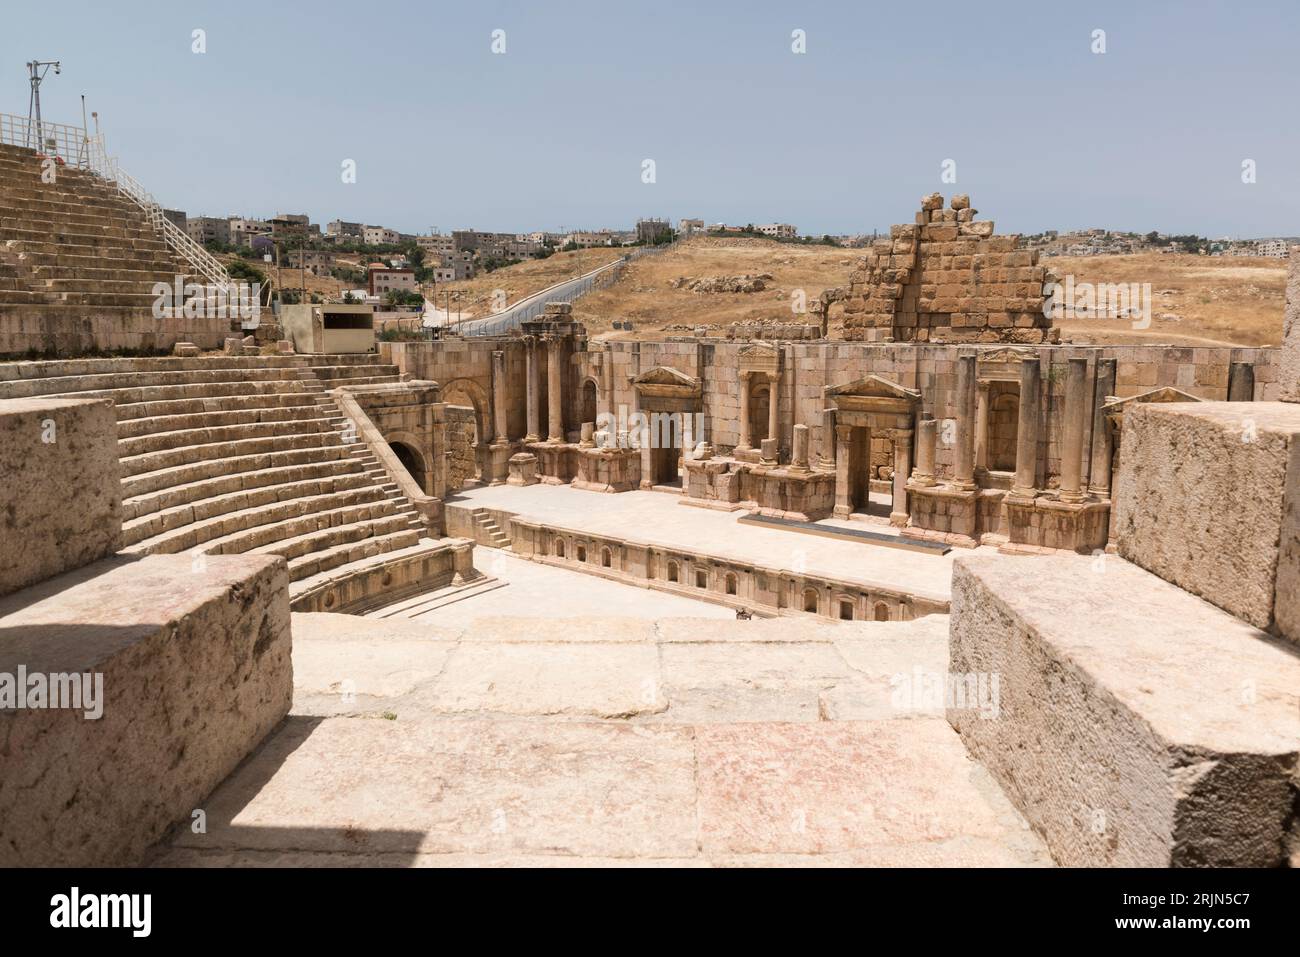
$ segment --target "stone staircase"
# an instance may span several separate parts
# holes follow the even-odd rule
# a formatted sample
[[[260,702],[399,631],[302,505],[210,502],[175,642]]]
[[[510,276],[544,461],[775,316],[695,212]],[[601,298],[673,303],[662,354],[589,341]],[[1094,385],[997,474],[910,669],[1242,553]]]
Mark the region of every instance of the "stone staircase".
[[[379,362],[377,356],[294,356],[96,360],[0,365],[0,398],[70,395],[111,399],[114,404],[123,500],[123,552],[138,556],[187,552],[193,555],[265,554],[287,558],[293,594],[321,581],[370,568],[392,555],[432,544],[421,517],[368,447],[355,439],[327,388],[401,381],[396,368]]]
[[[492,517],[488,509],[478,506],[471,511],[474,526],[476,542],[491,547],[501,549],[507,549],[511,547],[511,540],[508,535],[504,533]]]
[[[152,286],[157,282],[173,283],[178,275],[187,279],[188,267],[166,244],[137,204],[94,173],[63,166],[55,167],[55,182],[43,182],[43,164],[34,150],[0,144],[0,355],[85,353],[97,349],[162,350],[179,341],[191,341],[205,348],[217,348],[230,326],[229,319],[154,316]]]

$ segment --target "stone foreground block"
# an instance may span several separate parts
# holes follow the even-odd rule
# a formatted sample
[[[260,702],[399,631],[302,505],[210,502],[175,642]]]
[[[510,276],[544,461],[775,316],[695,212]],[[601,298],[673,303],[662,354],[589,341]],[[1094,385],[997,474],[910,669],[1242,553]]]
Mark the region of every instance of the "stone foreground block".
[[[0,599],[0,690],[24,668],[27,675],[102,675],[97,708],[63,708],[11,707],[0,716],[0,866],[100,866],[133,864],[176,821],[188,822],[210,793],[287,713],[293,696],[287,566],[279,557],[210,555],[196,565],[189,556],[107,559]]]
[[[1058,864],[1081,866],[1279,866],[1286,858],[1286,832],[1294,813],[1300,745],[1300,656],[1262,632],[1122,559],[1057,556],[1019,559],[961,558],[954,565],[949,668],[954,675],[998,675],[998,717],[982,717],[979,711],[948,707],[948,720],[1046,842]]]
[[[1260,628],[1276,630],[1300,643],[1300,558],[1297,554],[1295,512],[1300,494],[1300,405],[1276,402],[1133,404],[1125,414],[1117,498],[1118,554]]]
[[[43,397],[0,400],[0,596],[100,559],[120,548],[122,515],[116,425],[112,403],[105,399],[66,399]]]
[[[1283,339],[1279,377],[1281,400],[1300,403],[1300,246],[1292,246],[1289,251],[1289,267],[1285,298]]]

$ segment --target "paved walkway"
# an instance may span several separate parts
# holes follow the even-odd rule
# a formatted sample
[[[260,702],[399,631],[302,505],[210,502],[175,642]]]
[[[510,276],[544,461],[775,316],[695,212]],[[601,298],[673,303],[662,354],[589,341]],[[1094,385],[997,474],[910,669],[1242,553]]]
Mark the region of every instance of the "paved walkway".
[[[944,602],[950,598],[951,568],[956,557],[974,553],[968,549],[955,549],[942,556],[866,543],[837,540],[790,531],[740,524],[741,512],[729,512],[683,505],[681,496],[651,490],[611,494],[540,484],[522,487],[504,485],[467,489],[448,499],[449,504],[500,509],[544,523],[672,547],[702,550],[712,555],[857,582],[863,585],[896,589]],[[817,524],[897,533],[887,525],[829,519]],[[998,554],[994,548],[982,547],[973,551],[982,554]]]
[[[205,802],[206,834],[183,825],[153,861],[162,865],[432,866],[711,865],[1039,865],[1049,863],[1045,850],[985,771],[971,760],[936,703],[913,691],[946,669],[946,616],[896,623],[766,620],[481,617],[446,625],[317,614],[293,616],[295,700],[292,716]]]

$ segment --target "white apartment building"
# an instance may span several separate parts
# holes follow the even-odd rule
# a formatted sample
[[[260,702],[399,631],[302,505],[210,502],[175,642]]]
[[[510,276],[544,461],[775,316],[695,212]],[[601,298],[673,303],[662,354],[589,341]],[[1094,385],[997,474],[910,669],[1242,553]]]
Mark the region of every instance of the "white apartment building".
[[[364,226],[362,231],[363,243],[367,245],[395,245],[401,241],[401,235],[398,231],[380,226]]]
[[[794,225],[781,223],[759,225],[755,226],[755,230],[764,235],[782,239],[793,239],[797,238],[797,230]]]

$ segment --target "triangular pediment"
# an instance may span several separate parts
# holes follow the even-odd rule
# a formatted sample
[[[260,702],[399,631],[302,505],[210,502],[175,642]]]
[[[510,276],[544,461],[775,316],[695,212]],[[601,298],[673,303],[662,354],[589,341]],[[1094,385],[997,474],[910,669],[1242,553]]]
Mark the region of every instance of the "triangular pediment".
[[[758,359],[769,360],[775,357],[777,353],[774,345],[760,342],[748,345],[741,349],[738,354],[740,359]]]
[[[977,363],[982,364],[1018,363],[1036,357],[1036,353],[1032,350],[1012,347],[1004,347],[980,352],[977,357]]]
[[[1132,403],[1160,403],[1201,402],[1205,400],[1173,387],[1162,387],[1137,395],[1121,399],[1113,398],[1104,405],[1103,409],[1107,412],[1115,412]]]
[[[884,398],[918,401],[922,396],[918,390],[909,389],[877,375],[871,375],[829,389],[827,393],[829,397]]]
[[[699,380],[671,367],[656,366],[638,375],[633,381],[635,385],[678,386],[695,389],[699,387]]]

